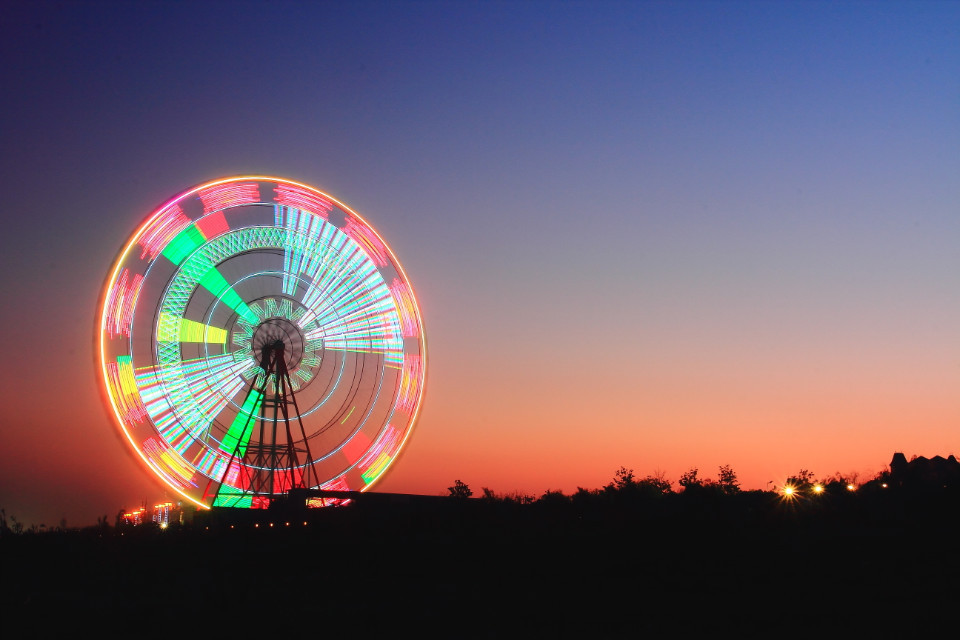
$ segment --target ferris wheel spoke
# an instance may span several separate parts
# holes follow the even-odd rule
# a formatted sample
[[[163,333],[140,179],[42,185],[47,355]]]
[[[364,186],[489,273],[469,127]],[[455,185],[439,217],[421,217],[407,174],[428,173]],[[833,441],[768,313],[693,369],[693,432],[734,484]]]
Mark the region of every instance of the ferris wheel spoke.
[[[173,315],[165,312],[161,312],[157,327],[156,337],[158,341],[176,343],[188,343],[225,344],[227,337],[227,330]]]
[[[391,297],[370,300],[366,303],[348,306],[349,312],[343,315],[337,315],[331,308],[321,309],[319,314],[312,317],[304,324],[305,336],[308,340],[321,340],[325,349],[366,353],[383,353],[388,363],[397,364],[402,360],[403,338]]]
[[[211,247],[200,226],[191,224],[177,234],[163,250],[161,254],[180,269],[171,282],[164,300],[165,311],[176,316],[181,316],[195,288],[200,285],[214,297],[249,321],[256,322],[256,316],[243,299],[216,267],[216,252]]]
[[[181,455],[196,441],[203,441],[207,438],[210,425],[243,386],[244,382],[240,374],[250,363],[238,362],[229,354],[215,357],[186,360],[137,369],[134,377],[147,413],[156,425],[162,437]]]

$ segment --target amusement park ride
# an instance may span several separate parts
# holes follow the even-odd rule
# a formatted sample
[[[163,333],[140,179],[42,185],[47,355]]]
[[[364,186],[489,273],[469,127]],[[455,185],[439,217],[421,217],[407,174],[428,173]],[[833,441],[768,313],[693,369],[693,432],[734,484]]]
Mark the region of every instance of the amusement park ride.
[[[394,253],[368,223],[341,202],[305,184],[274,177],[250,176],[216,180],[186,191],[155,210],[131,236],[111,269],[102,297],[98,327],[99,365],[108,405],[131,448],[160,480],[189,502],[201,507],[265,508],[291,492],[317,507],[330,497],[365,491],[381,478],[408,440],[420,410],[425,376],[426,346],[421,316],[412,287]]]

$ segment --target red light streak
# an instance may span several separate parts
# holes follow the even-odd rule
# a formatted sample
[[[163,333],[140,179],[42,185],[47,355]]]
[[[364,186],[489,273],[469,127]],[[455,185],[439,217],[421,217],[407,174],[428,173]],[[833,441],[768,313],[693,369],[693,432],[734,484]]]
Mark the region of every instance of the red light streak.
[[[205,239],[210,239],[219,235],[229,230],[229,226],[226,221],[223,211],[218,211],[196,221],[196,226],[203,235]]]
[[[370,445],[370,438],[361,432],[358,432],[353,438],[344,445],[342,451],[350,464],[357,462]]]

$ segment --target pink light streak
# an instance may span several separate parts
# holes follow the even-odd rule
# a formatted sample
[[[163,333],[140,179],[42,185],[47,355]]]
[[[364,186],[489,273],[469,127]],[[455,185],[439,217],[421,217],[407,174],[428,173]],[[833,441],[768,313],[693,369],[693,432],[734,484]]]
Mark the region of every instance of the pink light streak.
[[[227,208],[247,204],[260,202],[259,187],[257,183],[226,183],[213,186],[200,190],[199,195],[204,205],[204,213],[207,214]]]
[[[346,223],[342,231],[362,247],[373,262],[380,267],[386,266],[388,262],[388,252],[383,242],[367,226],[353,218],[349,216],[346,219]]]
[[[275,202],[282,205],[296,208],[327,220],[333,205],[328,199],[315,192],[297,186],[285,184],[278,184],[275,188]]]
[[[129,336],[133,312],[144,278],[139,274],[134,275],[132,281],[128,284],[129,269],[124,269],[114,288],[109,293],[105,304],[106,314],[104,320],[104,328],[111,339],[119,335]]]
[[[401,324],[401,332],[403,337],[415,337],[419,335],[419,328],[416,319],[415,305],[413,297],[407,284],[395,278],[389,287],[397,308]]]
[[[140,237],[138,244],[142,247],[141,260],[148,255],[151,261],[156,258],[165,246],[179,233],[190,224],[190,220],[183,212],[178,204],[173,204],[160,212],[148,223]]]
[[[422,368],[421,363],[421,359],[419,355],[409,355],[404,361],[401,375],[401,379],[397,402],[397,409],[410,413],[416,403],[420,393]]]

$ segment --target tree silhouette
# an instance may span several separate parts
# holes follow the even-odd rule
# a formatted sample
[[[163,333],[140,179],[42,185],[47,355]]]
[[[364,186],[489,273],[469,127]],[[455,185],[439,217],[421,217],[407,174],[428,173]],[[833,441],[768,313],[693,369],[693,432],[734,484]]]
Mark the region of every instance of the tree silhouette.
[[[698,467],[694,467],[683,473],[680,477],[678,484],[685,489],[688,489],[692,487],[702,487],[703,481],[698,478]]]
[[[474,494],[467,484],[458,479],[457,479],[452,487],[448,487],[449,495],[453,498],[464,499],[469,498]]]
[[[721,465],[719,468],[719,472],[717,484],[724,493],[731,494],[739,492],[740,489],[736,474],[730,465]]]

